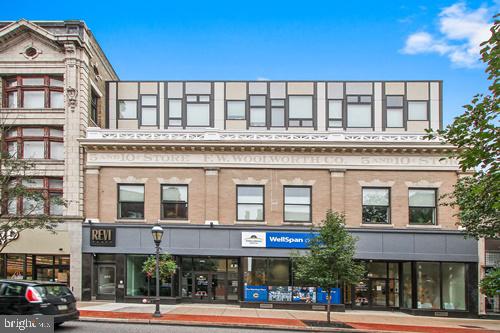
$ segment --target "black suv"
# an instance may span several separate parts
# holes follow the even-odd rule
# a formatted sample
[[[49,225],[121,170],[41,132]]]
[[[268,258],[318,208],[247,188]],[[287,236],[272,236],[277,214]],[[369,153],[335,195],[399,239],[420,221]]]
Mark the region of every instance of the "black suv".
[[[47,282],[16,280],[0,280],[0,314],[5,315],[49,315],[54,316],[54,323],[57,327],[66,321],[79,319],[79,312],[76,308],[76,300],[68,287],[64,284]]]

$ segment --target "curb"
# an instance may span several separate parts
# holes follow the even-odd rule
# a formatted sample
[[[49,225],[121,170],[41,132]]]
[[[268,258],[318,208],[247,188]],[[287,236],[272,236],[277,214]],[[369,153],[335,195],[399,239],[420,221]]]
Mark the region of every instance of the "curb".
[[[212,327],[230,328],[261,329],[281,331],[322,332],[342,332],[365,333],[395,333],[395,331],[377,330],[367,330],[351,328],[345,328],[298,326],[275,325],[255,324],[229,323],[201,322],[199,321],[187,321],[165,320],[135,319],[104,318],[94,317],[80,317],[79,321],[88,322],[107,322],[127,324],[137,324],[160,325],[183,326]]]

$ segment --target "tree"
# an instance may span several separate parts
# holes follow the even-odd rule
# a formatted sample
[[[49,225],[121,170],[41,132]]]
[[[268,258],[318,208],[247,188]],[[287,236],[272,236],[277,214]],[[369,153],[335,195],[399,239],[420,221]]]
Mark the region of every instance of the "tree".
[[[356,239],[350,234],[345,227],[345,216],[336,212],[328,211],[317,236],[311,239],[309,243],[310,250],[307,254],[302,256],[298,254],[293,254],[293,262],[296,280],[303,285],[310,285],[320,287],[327,291],[327,320],[330,324],[331,294],[332,288],[336,287],[342,282],[348,284],[356,283],[361,279],[364,273],[364,268],[362,264],[354,260]]]
[[[500,295],[500,268],[498,267],[489,272],[485,276],[481,281],[480,284],[481,292],[487,296],[490,297],[495,297],[496,295]]]
[[[498,141],[500,137],[499,118],[499,89],[500,55],[498,42],[500,38],[500,22],[497,15],[491,30],[491,35],[490,39],[482,43],[481,56],[483,62],[487,65],[486,70],[490,84],[487,95],[479,94],[474,96],[470,104],[464,106],[465,112],[454,119],[452,123],[442,130],[429,130],[428,138],[441,137],[444,143],[456,146],[457,150],[449,154],[448,158],[454,158],[458,160],[461,170],[470,172],[470,175],[460,178],[456,184],[452,193],[445,194],[442,198],[442,204],[458,208],[459,223],[465,230],[468,235],[477,239],[483,237],[498,238],[500,234],[500,173],[499,169],[500,155],[500,145]]]
[[[0,194],[1,198],[0,207],[0,253],[6,248],[8,244],[15,241],[24,230],[31,229],[40,229],[55,232],[54,229],[59,222],[61,218],[56,216],[51,216],[46,208],[47,205],[58,206],[67,206],[66,201],[59,197],[49,197],[47,193],[34,189],[35,185],[33,176],[37,175],[35,163],[28,160],[18,159],[18,151],[19,147],[15,144],[8,145],[7,136],[17,130],[15,126],[8,124],[8,118],[5,113],[1,116],[0,123]],[[23,204],[23,210],[18,209],[18,200],[21,200]]]
[[[160,255],[159,268],[160,280],[165,280],[171,277],[175,272],[177,268],[176,262],[172,258],[170,254],[164,254]],[[155,274],[156,268],[156,255],[150,255],[143,264],[142,272],[146,274],[148,278],[155,278],[156,272]]]

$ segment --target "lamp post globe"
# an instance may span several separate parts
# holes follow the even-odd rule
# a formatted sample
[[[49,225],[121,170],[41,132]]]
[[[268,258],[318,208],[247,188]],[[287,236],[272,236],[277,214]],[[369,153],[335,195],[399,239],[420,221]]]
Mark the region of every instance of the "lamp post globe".
[[[164,229],[159,225],[155,225],[151,230],[156,249],[156,266],[155,270],[156,284],[156,288],[155,311],[152,317],[161,317],[160,306],[160,280],[159,267],[160,245],[163,235]]]

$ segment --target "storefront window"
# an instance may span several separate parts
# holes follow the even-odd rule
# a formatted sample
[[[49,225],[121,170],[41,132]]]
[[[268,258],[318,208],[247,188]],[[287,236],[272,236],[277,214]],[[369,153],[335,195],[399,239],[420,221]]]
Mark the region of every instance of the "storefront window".
[[[268,285],[273,286],[287,286],[291,285],[290,278],[290,263],[289,259],[279,259],[269,258],[268,261]]]
[[[459,263],[442,263],[443,285],[443,308],[446,310],[466,310],[465,298],[466,300],[465,285],[465,264]]]
[[[147,275],[142,272],[142,267],[148,256],[144,255],[127,255],[126,280],[126,296],[152,296],[156,295],[155,287],[156,285],[156,279],[152,278],[148,279]],[[172,296],[172,279],[170,278],[165,280],[160,281],[160,296],[165,296],[167,297]]]
[[[439,263],[433,262],[419,262],[417,265],[417,308],[422,309],[440,309],[440,270]]]
[[[31,255],[26,255],[26,268],[25,275],[24,279],[28,280],[32,280],[33,278],[33,256]]]
[[[412,272],[411,263],[406,261],[403,265],[402,277],[403,281],[403,302],[402,307],[405,308],[412,308]]]
[[[266,258],[260,258],[248,257],[243,259],[244,279],[245,285],[256,286],[267,285],[266,268]]]
[[[367,276],[370,278],[383,278],[387,277],[387,264],[384,262],[369,262],[371,263],[367,263],[367,268],[366,266],[367,272]]]
[[[5,272],[5,256],[0,254],[0,278],[4,278],[6,277]]]
[[[8,254],[7,257],[7,262],[6,277],[9,279],[24,279],[24,266],[25,256],[23,255],[16,255]]]

